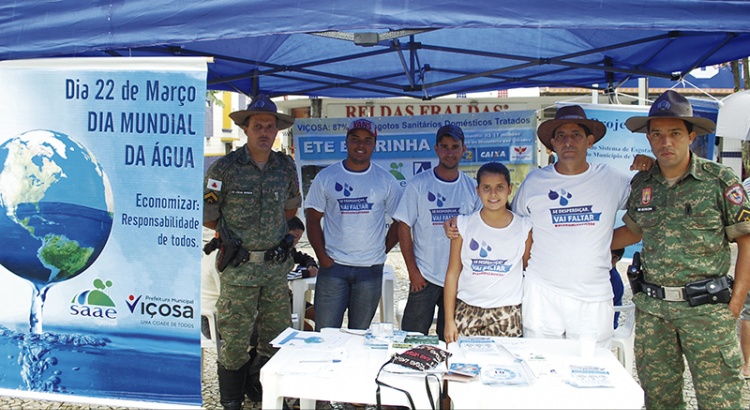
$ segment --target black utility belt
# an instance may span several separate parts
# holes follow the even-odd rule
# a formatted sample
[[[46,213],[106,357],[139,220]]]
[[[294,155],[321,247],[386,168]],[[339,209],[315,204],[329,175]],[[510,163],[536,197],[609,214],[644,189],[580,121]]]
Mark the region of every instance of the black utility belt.
[[[658,299],[673,302],[678,302],[687,301],[691,307],[706,304],[728,303],[730,301],[733,282],[731,277],[725,275],[723,276],[692,282],[683,287],[666,287],[644,282],[640,283],[641,289],[646,295]]]

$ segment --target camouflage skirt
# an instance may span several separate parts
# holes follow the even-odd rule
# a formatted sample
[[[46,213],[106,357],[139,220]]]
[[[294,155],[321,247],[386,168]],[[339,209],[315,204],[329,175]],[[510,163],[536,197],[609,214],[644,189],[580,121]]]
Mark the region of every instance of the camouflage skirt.
[[[455,320],[458,332],[460,336],[476,336],[523,337],[523,331],[521,309],[521,305],[506,306],[497,308],[483,308],[469,305],[458,299],[456,305]]]

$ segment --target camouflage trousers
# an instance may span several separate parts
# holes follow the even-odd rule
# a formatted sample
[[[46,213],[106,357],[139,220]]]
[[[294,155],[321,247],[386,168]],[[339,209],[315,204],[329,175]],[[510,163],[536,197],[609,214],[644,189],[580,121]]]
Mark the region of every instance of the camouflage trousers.
[[[285,275],[279,280],[275,280],[264,286],[240,286],[228,284],[221,282],[221,293],[216,305],[218,318],[217,323],[218,330],[224,343],[221,354],[221,365],[228,370],[238,370],[251,359],[248,350],[255,323],[257,319],[258,341],[257,351],[259,355],[269,357],[277,351],[269,345],[270,341],[287,328],[291,326],[291,309],[289,301],[289,291]]]
[[[741,390],[744,384],[739,371],[742,362],[736,330],[737,322],[727,305],[717,305],[692,308],[685,302],[669,302],[653,300],[657,305],[650,304],[649,313],[637,308],[636,313],[637,328],[635,342],[635,355],[638,375],[646,396],[646,408],[651,409],[684,409],[683,388],[684,356],[687,360],[695,388],[698,405],[701,409],[739,408],[741,401]],[[696,314],[690,315],[690,310]]]
[[[496,308],[483,308],[470,305],[458,299],[456,303],[455,316],[456,325],[459,335],[464,336],[474,336],[478,335],[485,336],[510,337],[523,337],[523,331],[521,309],[521,305],[507,306]]]

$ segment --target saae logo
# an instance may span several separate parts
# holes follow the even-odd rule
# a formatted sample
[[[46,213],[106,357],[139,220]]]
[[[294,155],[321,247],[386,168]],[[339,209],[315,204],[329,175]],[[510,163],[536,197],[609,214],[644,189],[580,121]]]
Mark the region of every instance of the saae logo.
[[[131,313],[136,314],[147,315],[153,318],[154,316],[182,318],[194,318],[194,311],[191,304],[181,304],[182,300],[177,300],[173,303],[158,297],[151,297],[147,296],[143,302],[143,294],[136,297],[130,294],[126,301],[127,306]]]
[[[112,286],[112,282],[108,280],[105,282],[98,278],[93,281],[94,289],[86,290],[73,297],[70,308],[70,314],[74,316],[94,317],[115,320],[117,315],[117,311],[114,303],[107,293],[103,292]]]

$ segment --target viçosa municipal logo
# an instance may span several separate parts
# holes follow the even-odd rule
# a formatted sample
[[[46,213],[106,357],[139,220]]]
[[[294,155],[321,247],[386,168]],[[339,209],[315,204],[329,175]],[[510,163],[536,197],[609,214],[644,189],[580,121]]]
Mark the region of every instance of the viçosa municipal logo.
[[[137,296],[130,294],[127,299],[126,303],[131,313],[137,315],[147,316],[151,318],[157,317],[168,318],[166,317],[190,319],[194,317],[193,301],[173,298],[164,298],[156,296],[141,295]]]
[[[94,289],[86,290],[75,295],[71,301],[70,310],[70,316],[90,317],[113,320],[117,320],[117,312],[116,305],[108,294],[108,290],[113,284],[111,280],[104,281],[98,278],[93,281]]]

